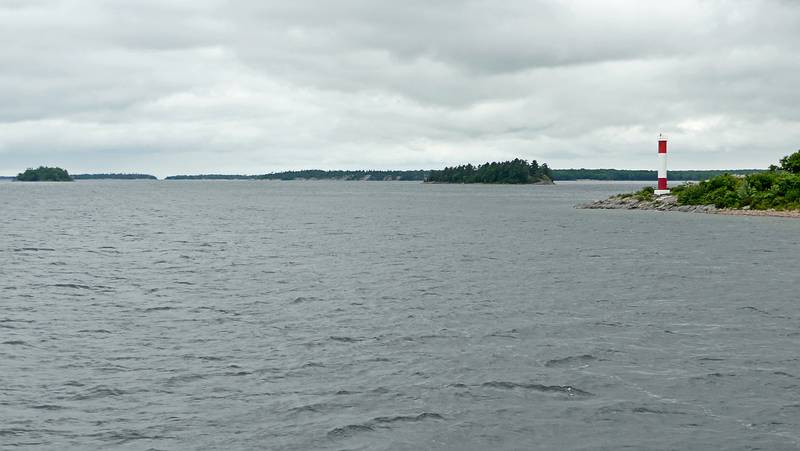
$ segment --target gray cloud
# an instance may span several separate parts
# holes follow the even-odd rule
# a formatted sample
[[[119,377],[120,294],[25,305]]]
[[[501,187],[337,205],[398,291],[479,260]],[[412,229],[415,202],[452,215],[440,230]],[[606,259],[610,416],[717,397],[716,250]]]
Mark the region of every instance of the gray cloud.
[[[554,167],[652,167],[654,137],[663,130],[671,135],[673,168],[763,167],[800,146],[800,96],[797,89],[800,5],[794,1],[678,0],[667,2],[622,0],[508,1],[459,0],[388,2],[369,0],[310,1],[154,0],[0,0],[0,163],[0,173],[12,173],[39,163],[62,164],[74,171],[147,171],[157,173],[227,171],[252,173],[293,168],[415,168],[519,156],[547,161]]]

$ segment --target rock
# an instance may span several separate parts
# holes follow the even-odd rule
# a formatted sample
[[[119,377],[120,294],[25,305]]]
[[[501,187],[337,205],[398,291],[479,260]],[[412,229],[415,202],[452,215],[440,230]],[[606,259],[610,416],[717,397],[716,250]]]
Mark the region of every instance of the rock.
[[[791,217],[800,218],[800,211],[755,210],[748,206],[740,209],[720,209],[713,205],[678,205],[676,196],[664,196],[658,197],[650,201],[641,201],[633,197],[623,197],[618,195],[603,200],[599,200],[585,204],[577,205],[576,208],[589,209],[618,209],[685,212],[727,215],[770,216]]]

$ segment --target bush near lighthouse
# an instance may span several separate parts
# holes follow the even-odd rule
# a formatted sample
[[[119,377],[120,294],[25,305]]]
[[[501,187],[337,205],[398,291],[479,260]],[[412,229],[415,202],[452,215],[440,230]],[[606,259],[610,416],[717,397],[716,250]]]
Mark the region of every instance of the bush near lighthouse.
[[[766,210],[800,210],[800,150],[780,160],[781,166],[771,166],[769,171],[749,175],[741,177],[728,174],[724,174],[696,184],[686,184],[675,187],[672,192],[677,196],[678,203],[682,205],[714,205],[718,208]]]

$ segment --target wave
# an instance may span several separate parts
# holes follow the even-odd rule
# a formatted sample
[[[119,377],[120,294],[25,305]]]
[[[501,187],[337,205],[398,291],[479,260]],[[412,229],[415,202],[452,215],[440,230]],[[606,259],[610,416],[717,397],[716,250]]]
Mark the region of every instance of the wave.
[[[632,409],[633,414],[634,413],[657,414],[671,414],[684,415],[687,413],[681,411],[661,409],[654,409],[646,407],[637,407]]]
[[[329,339],[335,341],[343,342],[348,343],[352,343],[356,342],[363,341],[363,338],[356,338],[344,336],[330,336]]]
[[[770,316],[772,315],[768,312],[764,310],[751,306],[744,306],[746,307],[741,307],[737,309],[740,310],[748,310],[763,314],[764,315]]]
[[[322,300],[322,299],[315,297],[311,296],[307,297],[301,297],[296,297],[292,302],[291,300],[291,304],[298,304],[310,302],[317,302]]]
[[[561,367],[566,366],[581,365],[596,360],[594,356],[587,354],[576,356],[564,357],[566,358],[548,360],[545,364],[546,367]]]
[[[374,429],[373,427],[366,425],[355,424],[342,427],[336,428],[328,432],[328,436],[332,438],[346,437],[356,434],[354,433],[373,431]]]
[[[63,284],[55,284],[51,285],[54,287],[63,288],[82,289],[87,290],[92,290],[92,287],[85,285],[79,284],[65,283]]]
[[[398,423],[419,422],[427,420],[444,420],[444,417],[440,414],[432,412],[424,412],[417,415],[403,415],[384,417],[376,417],[367,422],[359,424],[353,424],[342,427],[336,428],[328,432],[328,436],[332,438],[344,437],[348,437],[358,433],[374,431],[377,427],[387,427],[394,423]]]
[[[407,416],[377,417],[372,420],[373,423],[379,423],[410,422],[416,422],[421,421],[427,419],[433,419],[444,420],[443,416],[437,413],[428,412],[424,412],[420,414],[415,416]]]
[[[503,381],[493,381],[481,384],[483,387],[505,389],[524,389],[536,391],[544,393],[563,393],[572,396],[593,396],[593,394],[587,391],[568,385],[547,385],[531,383],[518,383]]]
[[[103,385],[99,385],[86,390],[72,397],[73,400],[86,400],[110,397],[115,397],[123,395],[127,393],[123,390]]]
[[[30,408],[40,410],[60,410],[65,409],[65,407],[57,405],[45,404],[41,404],[43,405],[36,405],[30,406]]]
[[[519,338],[518,333],[519,335],[519,330],[515,328],[505,331],[497,331],[492,333],[488,335],[489,337],[508,338]]]
[[[28,343],[24,341],[20,340],[11,340],[9,341],[5,341],[1,343],[0,344],[11,345],[27,345]]]
[[[612,405],[608,405],[600,407],[596,410],[596,414],[604,416],[609,415],[617,415],[630,413],[652,415],[687,415],[689,412],[674,409],[666,408],[662,406],[647,406],[639,405],[629,402],[620,402]]]
[[[157,307],[152,307],[143,309],[144,312],[161,311],[171,310],[175,309],[174,307],[166,306],[159,306]]]

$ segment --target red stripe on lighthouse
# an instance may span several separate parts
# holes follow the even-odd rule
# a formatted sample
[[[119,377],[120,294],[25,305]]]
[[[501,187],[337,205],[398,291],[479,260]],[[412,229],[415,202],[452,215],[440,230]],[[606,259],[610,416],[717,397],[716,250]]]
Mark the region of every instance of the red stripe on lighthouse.
[[[658,154],[659,153],[667,153],[667,141],[665,140],[659,140]]]
[[[668,189],[668,185],[667,180],[666,178],[658,178],[658,190],[666,190]]]

